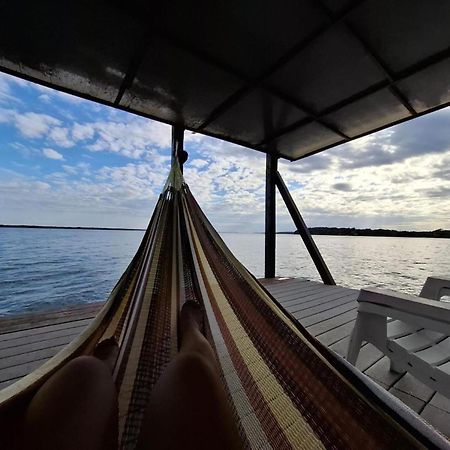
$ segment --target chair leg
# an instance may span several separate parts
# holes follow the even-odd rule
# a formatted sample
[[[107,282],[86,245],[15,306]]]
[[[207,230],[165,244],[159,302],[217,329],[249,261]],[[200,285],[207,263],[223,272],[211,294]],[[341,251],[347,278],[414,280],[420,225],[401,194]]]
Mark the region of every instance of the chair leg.
[[[359,313],[358,315],[353,330],[351,334],[347,355],[347,360],[353,365],[355,365],[358,357],[363,340],[363,330],[362,323],[363,321]]]
[[[390,360],[390,371],[393,372],[400,374],[407,372],[400,366],[398,362],[391,359]]]
[[[359,311],[353,331],[351,335],[347,356],[347,360],[354,365],[356,362],[360,351],[361,345],[363,341],[369,342],[386,354],[387,324],[386,318],[366,311]]]

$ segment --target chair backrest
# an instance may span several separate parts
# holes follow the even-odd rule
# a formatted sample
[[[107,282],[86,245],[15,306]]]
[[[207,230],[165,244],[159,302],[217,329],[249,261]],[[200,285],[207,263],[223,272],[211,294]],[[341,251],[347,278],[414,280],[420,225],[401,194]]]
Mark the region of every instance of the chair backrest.
[[[428,277],[420,293],[420,297],[424,297],[430,299],[436,300],[440,300],[444,296],[450,296],[450,279],[445,279],[441,277],[431,276],[433,277]]]

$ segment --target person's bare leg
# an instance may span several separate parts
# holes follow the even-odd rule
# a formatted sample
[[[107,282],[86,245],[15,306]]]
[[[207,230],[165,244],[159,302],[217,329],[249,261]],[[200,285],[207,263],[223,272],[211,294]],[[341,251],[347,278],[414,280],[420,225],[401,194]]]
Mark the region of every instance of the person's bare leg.
[[[230,450],[242,448],[234,417],[220,378],[217,364],[213,350],[201,332],[203,312],[189,301],[183,308],[180,315],[180,330],[181,338],[180,352],[168,366],[159,379],[152,392],[137,449],[200,449]]]
[[[111,374],[113,373],[115,365],[119,352],[119,348],[116,340],[114,337],[110,337],[99,342],[96,346],[93,352],[93,356],[102,361],[109,369]]]
[[[180,339],[180,354],[196,353],[203,357],[207,363],[216,370],[218,369],[215,353],[203,333],[204,323],[204,312],[198,304],[192,301],[188,301],[183,307],[180,313],[180,323],[179,327]]]
[[[35,395],[29,405],[24,418],[23,429],[24,441],[21,448],[41,450],[76,450],[80,449],[93,450],[117,449],[117,398],[116,391],[108,364],[95,357],[89,356],[84,356],[73,359],[51,377],[39,390]]]

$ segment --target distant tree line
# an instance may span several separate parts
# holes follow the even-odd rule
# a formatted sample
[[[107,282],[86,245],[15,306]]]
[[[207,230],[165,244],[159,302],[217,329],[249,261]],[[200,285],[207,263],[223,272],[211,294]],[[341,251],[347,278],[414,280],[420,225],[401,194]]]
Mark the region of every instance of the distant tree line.
[[[377,236],[400,237],[418,237],[441,238],[450,238],[450,230],[439,229],[432,231],[402,231],[386,229],[372,229],[368,228],[364,229],[341,227],[343,228],[335,227],[313,227],[309,229],[312,235],[332,235],[355,236]],[[295,234],[299,234],[298,230],[293,233]]]
[[[68,226],[50,226],[44,225],[46,226],[36,225],[16,225],[0,224],[0,228],[20,228],[43,229],[53,229],[76,230],[82,230],[117,231],[145,231],[145,229],[129,228],[107,227],[84,227],[78,226],[80,227]]]

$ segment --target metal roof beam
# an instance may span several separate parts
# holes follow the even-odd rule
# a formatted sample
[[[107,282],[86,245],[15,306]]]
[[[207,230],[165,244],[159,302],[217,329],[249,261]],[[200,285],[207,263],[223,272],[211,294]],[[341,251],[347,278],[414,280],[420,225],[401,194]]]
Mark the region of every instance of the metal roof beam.
[[[144,58],[153,34],[150,32],[144,37],[136,49],[132,58],[129,65],[128,69],[122,82],[115,100],[113,105],[119,105],[122,99],[125,92],[132,84],[142,63]]]
[[[392,75],[391,81],[387,79],[357,93],[352,96],[325,109],[321,112],[317,114],[316,118],[308,118],[302,119],[288,126],[271,136],[256,144],[257,148],[265,145],[305,124],[310,123],[327,115],[335,112],[363,98],[376,93],[386,88],[390,89],[398,83],[420,71],[439,63],[450,57],[450,47],[438,53],[426,58],[410,67],[402,71],[396,76]],[[414,112],[411,117],[422,115],[422,113]],[[330,148],[330,145],[322,149],[324,150]],[[350,139],[356,139],[354,137]],[[333,144],[333,146],[338,144]]]
[[[290,161],[293,162],[313,155],[332,148],[353,140],[366,136],[370,135],[383,130],[402,123],[406,122],[411,119],[411,115],[396,121],[362,133],[357,135],[353,137],[347,141],[343,140],[337,142],[320,148],[316,150],[309,152],[296,158],[290,158]],[[414,118],[420,117],[437,111],[445,108],[450,107],[450,101],[445,103],[416,114]],[[283,158],[287,158],[284,155]]]
[[[341,14],[327,24],[300,41],[280,58],[262,74],[247,85],[238,90],[217,106],[205,120],[197,129],[199,131],[203,130],[208,125],[219,117],[246,95],[256,88],[262,85],[265,80],[266,80],[277,71],[287,64],[306,48],[313,42],[334,26],[340,22],[357,7],[367,0],[354,0]],[[272,88],[264,87],[270,92]],[[294,102],[291,98],[290,103]]]
[[[122,105],[85,94],[70,88],[60,86],[56,87],[51,83],[46,81],[37,79],[31,76],[9,69],[0,66],[0,72],[2,72],[48,88],[62,92],[90,101],[110,107],[141,117],[157,121],[171,126],[174,125],[171,121],[160,118],[153,115],[138,111]],[[265,149],[248,143],[241,140],[223,136],[207,131],[201,131],[203,135],[222,140],[247,148],[265,153],[267,153]],[[291,161],[294,159],[275,152],[280,157]],[[196,133],[195,129],[188,127],[184,129]]]
[[[392,71],[388,67],[387,65],[381,58],[369,45],[352,26],[346,23],[347,28],[363,47],[366,52],[371,58],[385,76],[386,78],[391,84],[389,88],[392,93],[403,105],[412,115],[416,115],[416,111],[410,103],[406,97],[401,91],[394,83],[394,79],[395,77]]]
[[[347,22],[344,18],[343,22],[347,29],[351,34],[360,44],[385,77],[392,83],[394,78],[393,73],[385,62],[352,25]],[[416,114],[416,112],[406,97],[397,86],[391,85],[389,89],[412,115]],[[335,13],[328,8],[323,2],[322,0],[318,0],[317,2],[325,13],[329,16],[330,20],[336,19]]]

